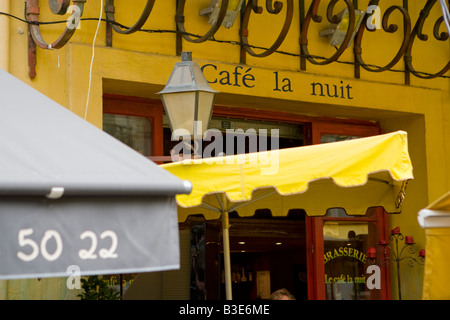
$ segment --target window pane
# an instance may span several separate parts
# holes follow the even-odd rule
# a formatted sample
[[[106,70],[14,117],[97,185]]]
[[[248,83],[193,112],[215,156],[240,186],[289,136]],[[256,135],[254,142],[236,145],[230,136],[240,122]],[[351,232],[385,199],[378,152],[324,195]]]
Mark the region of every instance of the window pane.
[[[346,218],[351,218],[352,216],[347,215],[345,209],[341,208],[328,208],[326,214],[327,217]],[[374,207],[370,208],[368,208],[364,217],[374,217],[376,212],[376,208]]]
[[[321,141],[319,142],[324,143],[335,142],[339,141],[350,140],[360,138],[360,136],[341,135],[337,134],[323,134],[321,137]]]
[[[103,116],[103,130],[147,157],[152,155],[152,123],[146,118],[142,117],[112,114],[105,113]]]
[[[212,117],[208,127],[209,130],[204,136],[202,143],[203,153],[203,157],[238,154],[302,146],[305,144],[303,134],[304,125],[300,124],[281,123],[273,121],[264,121],[217,117]],[[171,132],[168,127],[168,119],[166,115],[164,119],[166,127],[164,130],[164,155],[170,155],[172,150],[179,142],[178,140],[174,141],[171,140]],[[220,138],[217,133],[221,133]],[[210,131],[215,128],[214,132]]]
[[[329,208],[328,210],[327,208],[326,216],[329,217],[339,217],[344,218],[348,217],[345,210],[341,208]]]
[[[351,221],[347,222],[343,221],[328,221],[323,225],[324,245],[325,280],[326,292],[326,296],[328,300],[356,300],[379,299],[381,294],[380,290],[369,290],[366,285],[367,276],[366,271],[369,264],[367,255],[368,247],[374,246],[376,239],[376,230],[375,225],[371,223]]]

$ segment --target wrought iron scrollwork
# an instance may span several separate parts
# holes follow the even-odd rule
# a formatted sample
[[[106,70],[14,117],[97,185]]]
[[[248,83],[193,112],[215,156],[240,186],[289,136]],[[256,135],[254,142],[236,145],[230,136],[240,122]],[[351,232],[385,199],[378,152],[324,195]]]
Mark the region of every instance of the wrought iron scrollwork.
[[[68,21],[64,30],[58,38],[53,43],[48,43],[43,39],[40,28],[39,17],[40,10],[39,9],[39,0],[26,0],[26,18],[28,22],[28,53],[29,77],[33,79],[36,75],[35,65],[36,67],[36,45],[44,49],[58,49],[63,47],[71,38],[76,30],[77,25],[81,16],[82,16],[84,7],[86,0],[73,0],[73,7],[72,14],[75,14],[74,19]],[[62,15],[66,14],[70,6],[70,0],[49,0],[49,9],[55,14]]]
[[[397,281],[399,300],[402,300],[400,262],[406,260],[409,267],[413,267],[417,265],[424,265],[425,259],[425,249],[420,250],[418,257],[415,256],[417,253],[413,239],[407,236],[408,240],[407,242],[404,235],[400,232],[398,227],[391,231],[390,241],[394,244],[390,247],[386,241],[380,241],[376,250],[376,253],[368,259],[370,264],[377,264],[382,267],[386,268],[390,267],[390,262],[392,261],[396,263],[397,275]],[[399,241],[402,241],[405,240],[404,244],[402,248],[399,247]],[[376,260],[378,256],[382,256],[380,260]],[[397,229],[397,232],[393,231]]]
[[[450,33],[446,32],[439,33],[440,27],[444,20],[444,18],[442,15],[436,22],[433,29],[433,33],[436,39],[437,39],[441,41],[446,41],[448,38],[449,40],[449,34]]]
[[[131,34],[135,32],[140,30],[147,20],[152,10],[156,0],[148,0],[144,9],[141,15],[137,21],[132,27],[126,28],[121,27],[115,23],[115,13],[114,0],[107,0],[105,8],[106,16],[107,19],[114,31],[121,34]]]
[[[450,68],[450,61],[439,71],[433,74],[424,74],[420,72],[416,71],[412,64],[412,48],[416,37],[423,41],[428,41],[428,36],[422,32],[424,24],[437,0],[428,0],[421,12],[412,32],[410,40],[406,49],[405,56],[405,60],[408,70],[418,78],[426,79],[430,79],[438,77],[444,75]],[[443,19],[439,18],[434,25],[433,32],[436,39],[440,41],[446,41],[449,37],[448,33],[446,32],[439,34],[439,28],[442,23]]]
[[[344,0],[349,13],[349,19],[348,28],[344,39],[341,45],[337,49],[335,53],[330,57],[319,61],[309,53],[308,46],[308,31],[311,21],[318,23],[322,21],[322,17],[317,14],[319,8],[320,0],[314,0],[311,4],[307,13],[301,32],[300,40],[301,54],[310,62],[317,65],[325,65],[333,62],[337,60],[347,48],[355,28],[355,20],[356,18],[353,3],[349,0]],[[335,24],[339,23],[341,19],[336,15],[333,14],[334,8],[336,4],[339,0],[331,0],[328,5],[327,10],[327,18],[329,22]]]
[[[44,49],[55,49],[62,48],[70,39],[76,30],[76,25],[71,25],[67,24],[61,35],[52,43],[47,43],[43,38],[40,30],[39,17],[39,0],[27,0],[26,5],[26,14],[29,25],[29,31],[34,42],[38,46]],[[49,6],[52,12],[59,15],[65,15],[70,5],[70,0],[49,0]],[[84,7],[86,0],[72,0],[74,6],[72,11],[77,14],[78,18],[82,16]],[[73,20],[78,23],[77,19]]]
[[[194,38],[188,33],[186,31],[184,24],[185,17],[184,16],[184,11],[186,0],[178,0],[177,3],[176,14],[175,18],[178,30],[180,31],[184,39],[189,42],[198,43],[204,42],[212,38],[220,27],[224,19],[228,9],[228,4],[229,0],[222,0],[220,9],[218,15],[217,20],[213,24],[209,30],[202,36]]]
[[[284,23],[282,29],[273,45],[262,53],[255,53],[249,44],[248,39],[249,32],[248,31],[248,26],[251,14],[253,12],[260,15],[263,11],[262,7],[258,6],[258,0],[250,0],[247,4],[242,22],[241,31],[241,39],[242,45],[249,54],[256,57],[265,57],[271,54],[277,50],[283,42],[289,30],[292,21],[293,15],[293,0],[287,0],[286,5],[286,15]],[[266,10],[271,14],[279,14],[283,8],[283,3],[279,1],[275,1],[274,3],[270,0],[266,0]]]
[[[347,31],[343,30],[343,41],[329,57],[323,57],[319,55],[310,54],[308,44],[312,37],[308,38],[311,23],[321,23],[323,18],[319,14],[320,0],[312,0],[305,15],[305,0],[299,0],[298,4],[300,11],[300,54],[292,53],[291,55],[300,56],[300,70],[306,70],[306,62],[318,65],[325,65],[335,62],[343,62],[339,59],[347,48],[353,36],[357,30],[354,41],[354,62],[348,62],[355,65],[355,76],[359,78],[359,67],[371,72],[381,72],[391,70],[403,57],[405,62],[404,72],[406,84],[410,83],[410,74],[423,79],[431,79],[443,76],[450,70],[450,61],[441,70],[433,74],[416,71],[414,67],[412,53],[414,44],[417,38],[421,41],[427,41],[429,36],[423,33],[424,24],[429,23],[428,16],[438,0],[427,0],[414,26],[409,15],[407,1],[405,0],[403,6],[393,5],[387,8],[382,17],[382,31],[389,33],[399,32],[400,26],[389,22],[394,20],[393,13],[399,12],[403,17],[403,36],[398,50],[392,60],[383,66],[376,66],[369,61],[365,61],[363,57],[362,41],[365,34],[369,31],[374,31],[367,27],[370,14],[364,16],[358,30],[354,29],[357,16],[354,9],[358,7],[358,0],[326,0],[326,17],[329,23],[337,24],[342,20],[341,15],[334,12],[339,3],[348,10],[348,22]],[[241,63],[245,63],[246,54],[261,58],[266,57],[276,52],[285,53],[278,50],[284,41],[292,25],[294,10],[294,0],[277,1],[265,0],[265,5],[259,5],[259,0],[246,0],[241,10],[240,44],[241,48]],[[29,31],[29,61],[30,69],[29,73],[31,78],[35,77],[36,46],[45,49],[55,49],[62,48],[71,38],[76,30],[76,25],[81,19],[86,0],[48,0],[50,11],[58,15],[65,15],[68,9],[72,7],[72,16],[68,19],[76,24],[68,24],[56,40],[49,43],[44,40],[40,29],[42,22],[39,21],[39,0],[26,0],[26,14]],[[226,18],[228,7],[230,0],[222,0],[217,15],[208,31],[202,35],[195,35],[187,31],[185,25],[185,13],[186,0],[176,0],[176,6],[175,21],[177,30],[156,30],[162,32],[176,32],[176,52],[181,52],[182,40],[194,43],[200,43],[210,40],[219,41],[214,38],[216,33]],[[269,15],[285,15],[284,22],[275,40],[270,47],[260,47],[249,44],[249,24],[253,14],[262,14],[265,9]],[[144,8],[135,24],[129,27],[116,22],[114,0],[105,0],[106,30],[106,46],[112,46],[112,33],[131,34],[141,30],[148,19],[155,5],[156,0],[147,0]],[[435,40],[446,42],[449,38],[449,32],[441,32],[444,18],[440,17],[434,23],[432,30]],[[378,6],[380,0],[370,0],[368,6]],[[235,41],[221,41],[235,44]]]
[[[411,20],[409,15],[406,9],[402,7],[398,6],[390,6],[385,12],[383,16],[382,23],[382,27],[385,32],[389,33],[393,33],[398,30],[398,26],[394,24],[390,24],[388,23],[390,15],[397,9],[403,16],[404,26],[404,31],[403,40],[401,45],[394,58],[387,64],[383,67],[374,67],[366,64],[362,57],[362,49],[361,44],[364,32],[366,28],[368,19],[371,19],[371,15],[365,15],[363,22],[355,38],[355,44],[354,51],[356,60],[365,70],[375,72],[380,72],[388,70],[397,64],[405,53],[410,38],[411,32]],[[379,1],[377,0],[375,1],[371,1],[368,5],[378,5]]]

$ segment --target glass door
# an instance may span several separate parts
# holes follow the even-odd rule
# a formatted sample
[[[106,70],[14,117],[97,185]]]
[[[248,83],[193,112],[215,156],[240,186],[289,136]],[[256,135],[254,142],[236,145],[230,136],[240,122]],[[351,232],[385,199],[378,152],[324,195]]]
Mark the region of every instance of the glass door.
[[[348,216],[343,209],[337,208],[328,210],[325,217],[309,217],[310,232],[314,232],[313,248],[311,256],[315,271],[310,275],[315,287],[309,298],[324,300],[371,300],[390,299],[390,274],[389,265],[378,268],[375,275],[370,267],[372,263],[368,256],[368,247],[375,247],[379,241],[388,239],[387,228],[387,213],[380,207],[368,209],[365,216]],[[368,286],[368,281],[374,274],[381,288],[377,289]],[[386,256],[380,256],[377,258],[381,259]]]
[[[369,276],[367,272],[370,262],[368,258],[368,247],[376,247],[377,231],[377,221],[359,221],[354,219],[346,220],[330,220],[324,219],[323,224],[324,261],[325,269],[325,292],[327,300],[356,300],[381,299],[381,290],[372,290],[365,284]]]

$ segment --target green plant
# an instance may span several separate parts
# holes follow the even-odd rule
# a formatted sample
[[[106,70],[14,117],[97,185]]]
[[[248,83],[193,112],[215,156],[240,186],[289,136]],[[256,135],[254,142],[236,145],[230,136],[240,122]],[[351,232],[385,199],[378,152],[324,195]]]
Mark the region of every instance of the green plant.
[[[101,278],[97,276],[90,276],[86,279],[81,279],[82,287],[84,292],[78,295],[83,300],[119,300],[120,294],[112,289],[113,288],[108,287],[107,282]]]

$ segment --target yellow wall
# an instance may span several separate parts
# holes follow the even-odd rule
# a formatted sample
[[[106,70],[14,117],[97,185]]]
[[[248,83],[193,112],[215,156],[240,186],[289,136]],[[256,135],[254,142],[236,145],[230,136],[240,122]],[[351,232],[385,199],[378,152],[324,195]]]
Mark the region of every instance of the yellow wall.
[[[411,75],[411,86],[404,85],[404,74],[400,72],[385,72],[377,73],[361,70],[361,79],[355,79],[353,65],[336,63],[320,66],[307,63],[306,71],[300,71],[299,58],[276,53],[265,58],[247,57],[247,64],[239,66],[239,46],[227,43],[208,42],[197,44],[183,41],[183,50],[193,52],[193,58],[201,65],[215,65],[205,68],[206,78],[211,81],[225,72],[233,74],[237,67],[241,74],[253,74],[252,88],[214,83],[212,87],[220,92],[216,101],[218,105],[283,111],[302,115],[360,119],[378,121],[386,132],[402,129],[408,131],[415,178],[409,185],[402,215],[390,216],[390,228],[400,226],[404,234],[413,235],[419,248],[425,247],[425,236],[417,221],[417,212],[450,189],[450,80],[441,78],[424,80]],[[27,25],[17,20],[9,19],[9,72],[69,109],[100,127],[102,122],[102,93],[107,92],[160,99],[155,93],[163,88],[175,63],[181,60],[175,54],[175,35],[171,33],[152,33],[140,32],[130,35],[113,34],[113,48],[105,47],[105,23],[101,23],[94,50],[92,44],[98,21],[82,21],[80,27],[67,45],[58,50],[37,49],[36,79],[28,78],[27,51]],[[425,42],[416,40],[413,55],[414,67],[419,70],[434,73],[447,63],[449,58],[449,42],[437,42],[432,35],[432,25],[441,13],[436,4],[431,13],[430,23],[425,24],[425,33],[429,34],[429,40]],[[366,63],[385,65],[395,53],[400,44],[402,31],[401,26],[399,32],[391,34],[381,31],[366,33],[362,44]],[[284,11],[278,15],[269,15],[265,9],[262,15],[251,15],[249,42],[259,46],[270,46],[284,22]],[[175,1],[157,1],[144,29],[175,30]],[[185,12],[187,32],[203,35],[209,28],[206,17],[198,16],[198,11],[209,4],[209,0],[188,1]],[[416,299],[421,298],[423,266],[413,268],[403,267],[403,298]],[[319,31],[327,26],[325,12],[326,4],[321,4],[320,13],[323,17],[323,24],[312,23],[309,33],[310,53],[328,57],[334,50],[326,40],[317,36]],[[117,21],[126,25],[134,24],[147,1],[137,0],[132,3],[128,1],[115,1]],[[312,83],[351,86],[351,95],[344,98],[321,97],[312,93]],[[293,22],[286,38],[279,50],[299,54],[299,11],[295,2]],[[14,281],[0,284],[0,298],[23,298]],[[239,41],[239,21],[230,29],[221,28],[215,35],[216,39]],[[45,40],[52,43],[63,30],[64,25],[40,26]],[[40,21],[61,20],[69,16],[55,16],[49,11],[47,1],[40,1]],[[87,1],[83,17],[96,18],[100,15],[100,1]],[[424,1],[409,1],[409,9],[413,26],[424,3]],[[9,1],[12,15],[23,17],[24,1]],[[350,47],[341,57],[341,61],[354,61]],[[68,293],[56,289],[52,298],[63,299]],[[288,92],[273,90],[290,83],[292,91]],[[400,23],[403,18],[395,12],[389,21]],[[397,297],[394,271],[392,275],[393,299]],[[21,286],[33,287],[32,280],[23,280]],[[402,59],[393,69],[400,70],[405,67]],[[366,8],[368,1],[359,1],[359,8]],[[91,83],[88,108],[86,112],[89,83]],[[389,0],[389,6],[403,2]],[[386,8],[386,2],[381,2],[382,13]],[[89,67],[94,53],[91,76]],[[335,12],[343,8],[341,0]],[[278,76],[278,87],[274,76]]]

